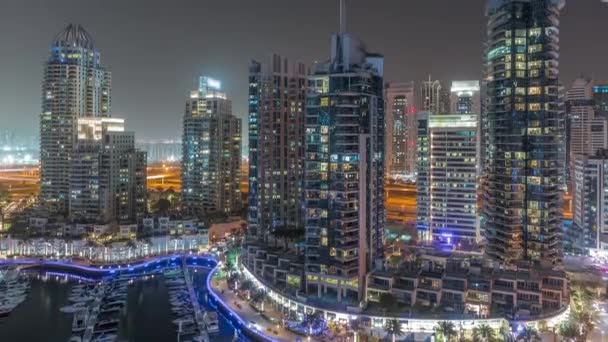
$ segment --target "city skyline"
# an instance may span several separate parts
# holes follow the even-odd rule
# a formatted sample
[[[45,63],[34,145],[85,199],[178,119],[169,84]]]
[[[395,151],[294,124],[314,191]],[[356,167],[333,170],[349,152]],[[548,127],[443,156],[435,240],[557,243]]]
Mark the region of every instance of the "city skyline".
[[[339,29],[331,18],[337,14],[336,3],[329,1],[282,7],[265,0],[254,4],[233,0],[207,6],[187,0],[175,8],[148,1],[142,8],[136,1],[126,4],[107,6],[100,3],[82,5],[72,1],[63,1],[35,6],[29,1],[9,2],[0,15],[2,32],[18,32],[0,36],[0,44],[11,47],[3,57],[6,62],[0,68],[4,80],[14,80],[0,85],[5,91],[0,92],[0,117],[20,134],[33,135],[40,110],[37,101],[27,101],[26,94],[39,86],[39,65],[48,50],[48,42],[70,22],[82,24],[95,39],[98,48],[104,50],[104,65],[113,71],[114,84],[113,111],[130,122],[130,128],[139,132],[141,139],[173,139],[180,136],[183,95],[198,76],[205,74],[224,80],[225,91],[233,95],[235,114],[242,119],[247,116],[247,68],[252,58],[266,58],[269,52],[276,52],[301,61],[312,67],[314,61],[323,62],[326,45],[323,38]],[[349,30],[358,34],[371,50],[382,51],[386,57],[386,81],[423,81],[431,73],[434,79],[481,79],[479,60],[482,56],[484,29],[483,11],[486,1],[477,0],[451,7],[445,0],[417,1],[406,6],[396,1],[387,1],[375,8],[369,8],[364,1],[349,0]],[[608,68],[601,61],[607,47],[586,42],[598,39],[608,26],[600,17],[608,13],[608,6],[596,0],[566,5],[562,15],[561,83],[567,86],[583,71],[599,82],[608,81]],[[203,10],[211,11],[213,15],[200,23],[172,18]],[[202,36],[218,47],[211,50],[195,46]],[[443,18],[427,30],[416,29],[436,17]],[[104,13],[112,13],[113,27],[105,27]],[[162,51],[176,51],[195,45],[189,54],[175,54]],[[232,30],[214,33],[225,22]],[[247,135],[243,139],[243,154],[247,149]],[[444,50],[441,54],[435,53],[439,42]],[[162,104],[147,99],[163,97]],[[579,17],[590,18],[580,23],[575,20]],[[320,19],[312,21],[305,19],[313,15]],[[224,43],[239,39],[239,45]],[[407,37],[407,32],[416,32],[414,37]],[[268,24],[255,24],[264,18]],[[273,26],[269,18],[277,17]],[[583,34],[589,39],[576,39]],[[581,64],[587,70],[579,70]]]

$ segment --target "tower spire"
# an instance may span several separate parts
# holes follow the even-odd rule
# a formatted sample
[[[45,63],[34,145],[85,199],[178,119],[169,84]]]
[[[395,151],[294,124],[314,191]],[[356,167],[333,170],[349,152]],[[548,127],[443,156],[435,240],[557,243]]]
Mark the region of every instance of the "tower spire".
[[[340,34],[342,34],[346,33],[346,0],[340,0]]]

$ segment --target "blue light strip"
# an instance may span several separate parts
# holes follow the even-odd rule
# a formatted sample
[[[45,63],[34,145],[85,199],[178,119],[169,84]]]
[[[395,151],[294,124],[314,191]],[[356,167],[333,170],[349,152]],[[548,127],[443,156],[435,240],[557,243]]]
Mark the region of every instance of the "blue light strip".
[[[209,292],[214,298],[217,302],[221,304],[229,313],[231,317],[233,317],[237,319],[241,325],[241,327],[263,339],[266,341],[278,342],[280,341],[273,338],[256,329],[251,329],[245,321],[220,297],[215,293],[211,285],[211,279],[218,267],[218,265],[209,272],[206,282],[207,288]]]

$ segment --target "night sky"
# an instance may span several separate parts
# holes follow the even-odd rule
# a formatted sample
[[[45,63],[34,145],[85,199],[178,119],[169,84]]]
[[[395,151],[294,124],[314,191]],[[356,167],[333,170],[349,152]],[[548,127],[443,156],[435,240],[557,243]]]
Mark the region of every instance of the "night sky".
[[[65,0],[0,0],[0,128],[14,128],[20,136],[37,134],[43,64],[48,55],[48,47],[55,35],[71,22],[82,24],[94,38],[101,53],[104,66],[113,72],[113,116],[126,118],[128,130],[135,130],[138,139],[161,139],[178,138],[181,134],[181,123],[186,97],[195,86],[198,75],[208,75],[222,80],[224,89],[232,100],[235,114],[245,118],[247,114],[247,70],[250,60],[264,58],[272,51],[308,63],[328,59],[330,34],[338,30],[338,0],[105,0],[101,1]],[[371,51],[385,54],[385,77],[387,81],[424,80],[429,73],[440,79],[479,79],[481,74],[482,48],[485,29],[484,0],[348,0],[348,31],[360,37]],[[608,5],[597,0],[568,0],[561,19],[561,73],[563,83],[567,86],[582,72],[600,81],[608,81]]]

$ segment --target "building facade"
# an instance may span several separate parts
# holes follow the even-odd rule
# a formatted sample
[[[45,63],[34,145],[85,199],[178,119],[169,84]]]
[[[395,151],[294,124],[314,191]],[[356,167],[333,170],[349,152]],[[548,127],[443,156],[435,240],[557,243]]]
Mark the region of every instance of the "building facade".
[[[291,61],[284,57],[274,54],[265,62],[252,61],[249,70],[249,184],[248,232],[253,239],[265,241],[280,230],[296,229],[303,230],[304,220],[304,177],[305,133],[306,77],[308,70],[304,64]]]
[[[453,81],[450,90],[450,113],[457,114],[472,114],[479,115],[481,111],[480,83],[476,79],[471,81]]]
[[[414,87],[414,82],[388,82],[385,87],[386,111],[385,164],[386,176],[393,178],[411,178],[415,175],[416,167],[416,138],[417,128]]]
[[[426,111],[437,114],[438,113],[448,113],[450,109],[450,96],[449,89],[445,88],[439,80],[433,80],[429,74],[429,79],[422,83],[421,91],[420,108],[422,111]]]
[[[42,111],[40,118],[40,204],[52,214],[67,214],[69,207],[69,178],[72,155],[75,147],[77,121],[79,117],[109,117],[111,100],[111,74],[103,68],[99,51],[95,47],[92,37],[79,25],[70,24],[55,39],[51,45],[49,58],[44,66],[44,77],[42,89]]]
[[[602,84],[604,85],[595,85],[593,88],[593,95],[595,110],[596,115],[604,118],[608,118],[608,85]]]
[[[70,195],[69,208],[69,216],[71,221],[82,223],[104,223],[108,222],[131,223],[136,223],[147,213],[147,165],[145,152],[140,151],[135,148],[134,133],[125,131],[123,119],[105,117],[82,117],[77,120],[76,146],[73,151],[70,165],[69,178],[69,191]]]
[[[608,195],[606,192],[608,189],[608,150],[600,150],[594,156],[584,155],[576,155],[574,165],[574,194],[573,227],[574,231],[569,233],[569,238],[574,248],[582,253],[588,254],[589,249],[608,249],[608,240],[605,238],[608,233]]]
[[[488,129],[486,176],[483,206],[483,222],[487,243],[485,253],[495,261],[509,264],[522,259],[534,262],[559,263],[562,256],[560,190],[564,167],[563,134],[563,115],[561,111],[558,79],[559,39],[559,13],[565,2],[561,0],[490,0],[487,12],[487,49],[488,103],[486,112]]]
[[[232,115],[232,103],[221,90],[221,83],[217,80],[204,76],[200,76],[198,90],[192,91],[186,105],[183,123],[181,175],[182,189],[182,200],[183,210],[186,215],[197,216],[212,213],[237,213],[241,208],[240,178],[241,174],[241,120]]]
[[[417,200],[417,226],[420,241],[433,241],[451,245],[457,245],[462,243],[473,244],[481,240],[477,220],[477,177],[478,139],[478,116],[470,114],[435,114],[425,113],[419,116],[419,180]]]
[[[340,34],[333,34],[331,42],[331,55],[328,62],[317,64],[309,79],[306,115],[306,216],[305,273],[306,289],[309,294],[319,296],[331,295],[343,302],[357,302],[363,299],[366,276],[376,260],[383,257],[382,247],[385,215],[384,210],[384,141],[383,56],[367,52],[359,40],[342,30]]]
[[[608,117],[596,116],[594,105],[593,81],[585,78],[578,78],[573,84],[566,94],[566,128],[567,138],[566,147],[567,151],[566,155],[568,170],[567,177],[570,181],[570,189],[572,189],[572,184],[576,158],[577,155],[595,155],[596,151],[608,148],[608,131],[606,130]]]

